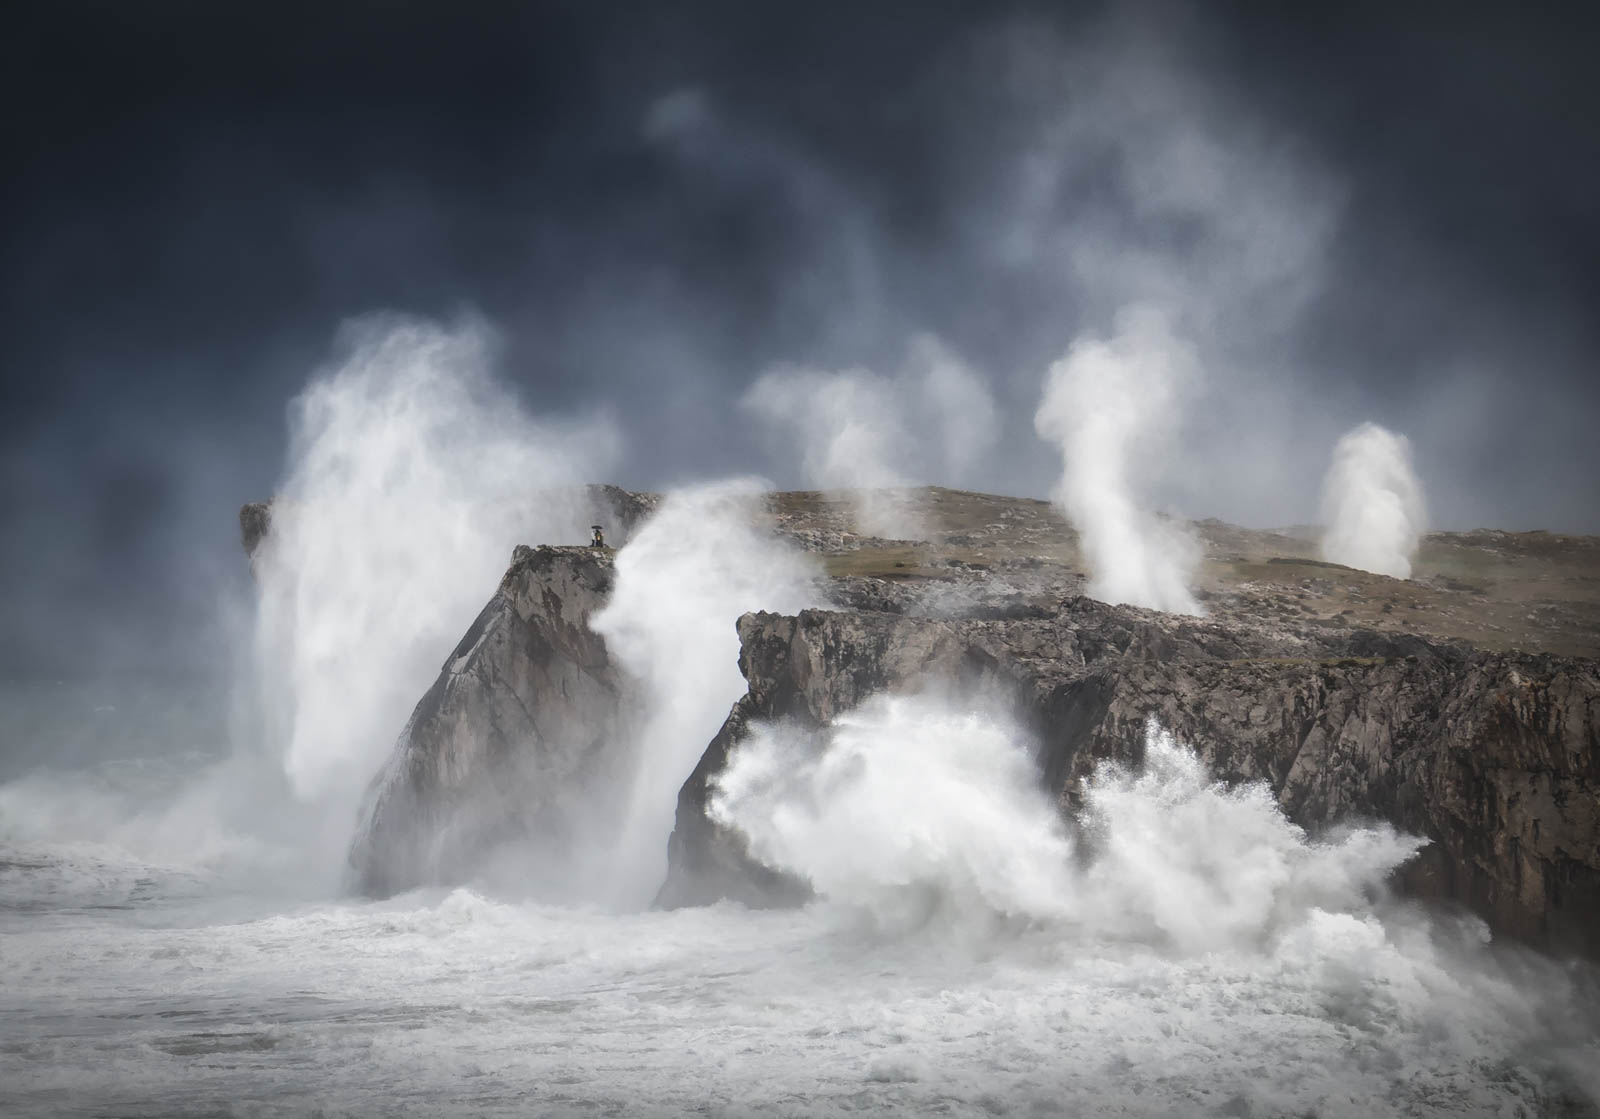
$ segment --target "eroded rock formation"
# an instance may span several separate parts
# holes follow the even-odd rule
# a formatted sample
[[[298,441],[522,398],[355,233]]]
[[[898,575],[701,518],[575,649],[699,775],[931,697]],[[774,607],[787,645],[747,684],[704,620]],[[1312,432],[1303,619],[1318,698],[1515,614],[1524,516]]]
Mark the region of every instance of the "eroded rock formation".
[[[1500,932],[1554,949],[1600,957],[1600,601],[1600,541],[1538,533],[1435,534],[1426,540],[1415,578],[1403,582],[1314,561],[1303,534],[1255,532],[1207,521],[1194,526],[1209,556],[1199,591],[1210,617],[1192,619],[1087,600],[1074,535],[1044,502],[929,490],[930,542],[878,541],[850,534],[845,502],[817,494],[774,494],[771,527],[821,555],[838,609],[739,618],[740,665],[749,686],[681,789],[661,905],[680,906],[728,897],[766,906],[805,899],[807,884],[751,862],[737,836],[721,832],[705,814],[708,789],[753,721],[783,719],[816,728],[879,690],[967,690],[1014,711],[1034,739],[1041,780],[1068,813],[1097,760],[1141,761],[1145,719],[1152,715],[1203,755],[1221,781],[1265,780],[1290,818],[1314,833],[1353,820],[1383,819],[1433,842],[1402,874],[1412,893],[1468,906]],[[636,699],[587,620],[603,604],[613,578],[609,550],[521,547],[497,590],[417,707],[373,793],[351,856],[357,889],[375,894],[478,877],[487,852],[530,838],[570,847],[578,816],[607,819],[583,793],[625,760]],[[592,486],[588,493],[620,543],[654,506],[654,496]],[[249,505],[240,518],[248,549],[271,529],[270,508]]]
[[[629,708],[625,683],[613,667],[602,639],[588,628],[589,615],[605,601],[613,575],[609,549],[519,546],[499,587],[445,663],[437,681],[417,705],[389,763],[375,783],[349,858],[358,892],[381,896],[422,885],[459,883],[475,876],[486,853],[515,840],[534,840],[546,847],[566,841],[581,830],[585,789],[603,782],[614,759],[607,748],[625,740],[618,723]]]
[[[805,886],[750,862],[738,837],[719,830],[704,813],[709,786],[754,720],[786,719],[815,728],[874,692],[937,686],[982,692],[1014,709],[1035,737],[1042,780],[1069,811],[1085,777],[1100,758],[1140,763],[1146,719],[1152,715],[1203,756],[1221,781],[1267,781],[1289,817],[1314,833],[1347,820],[1382,819],[1434,841],[1405,873],[1405,885],[1420,895],[1465,904],[1498,931],[1559,950],[1600,956],[1600,665],[1592,660],[1498,653],[1368,631],[1313,631],[1297,634],[1228,621],[1187,619],[1076,598],[1026,618],[944,621],[865,612],[807,611],[795,617],[756,613],[740,619],[741,665],[750,686],[681,792],[661,905],[701,904],[726,896],[761,906],[805,897]]]

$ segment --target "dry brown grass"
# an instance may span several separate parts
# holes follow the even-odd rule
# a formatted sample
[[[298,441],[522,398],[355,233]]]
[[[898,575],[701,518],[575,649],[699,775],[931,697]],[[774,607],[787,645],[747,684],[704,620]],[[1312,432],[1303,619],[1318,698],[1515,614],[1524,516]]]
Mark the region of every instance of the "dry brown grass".
[[[1313,539],[1302,530],[1271,533],[1207,520],[1193,526],[1207,553],[1197,583],[1214,613],[1238,611],[1298,624],[1347,626],[1467,641],[1491,649],[1545,651],[1569,655],[1600,656],[1600,539],[1547,533],[1497,533],[1432,534],[1425,539],[1412,580],[1397,580],[1317,560]],[[825,554],[822,559],[830,576],[875,576],[895,580],[956,580],[972,577],[965,566],[999,568],[1026,561],[1047,583],[1083,570],[1075,533],[1048,502],[936,488],[914,491],[931,538],[923,545],[896,543]],[[810,527],[852,528],[852,501],[847,493],[792,492],[773,495],[773,512]]]

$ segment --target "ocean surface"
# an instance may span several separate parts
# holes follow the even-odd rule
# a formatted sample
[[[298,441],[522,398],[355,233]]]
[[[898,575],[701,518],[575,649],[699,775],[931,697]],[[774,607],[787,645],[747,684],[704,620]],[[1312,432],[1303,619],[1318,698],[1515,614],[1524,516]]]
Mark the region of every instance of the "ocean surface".
[[[807,780],[839,792],[843,816],[801,824],[782,806],[807,792],[760,779],[781,743],[757,737],[722,811],[770,859],[807,873],[831,895],[799,911],[750,911],[730,904],[668,913],[552,905],[484,887],[416,893],[376,903],[347,898],[278,839],[209,844],[171,825],[196,811],[195,775],[220,764],[215,756],[182,753],[10,775],[0,787],[0,1116],[764,1115],[1457,1116],[1595,1115],[1600,1097],[1600,1014],[1594,970],[1488,945],[1481,925],[1390,900],[1375,882],[1416,845],[1379,829],[1314,844],[1276,816],[1269,798],[1216,788],[1180,744],[1157,742],[1147,774],[1108,774],[1092,801],[1100,852],[1075,870],[1060,862],[1065,840],[1008,789],[955,798],[970,775],[1004,770],[1005,735],[963,719],[887,705],[852,720]],[[933,776],[896,794],[903,742],[934,743],[914,761]],[[867,831],[849,831],[864,804],[875,805]]]

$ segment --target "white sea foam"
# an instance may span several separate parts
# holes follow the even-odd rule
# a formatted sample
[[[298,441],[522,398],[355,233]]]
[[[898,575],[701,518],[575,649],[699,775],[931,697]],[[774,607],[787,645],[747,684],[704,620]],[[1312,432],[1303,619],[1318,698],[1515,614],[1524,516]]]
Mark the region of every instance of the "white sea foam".
[[[1146,940],[1188,954],[1254,945],[1326,912],[1368,915],[1368,896],[1381,889],[1389,873],[1425,846],[1425,841],[1400,835],[1386,825],[1349,830],[1335,840],[1314,842],[1284,817],[1270,789],[1260,782],[1229,788],[1212,781],[1200,759],[1153,723],[1147,728],[1143,766],[1137,771],[1103,764],[1087,785],[1083,823],[1093,856],[1080,881],[1079,921],[1098,936]]]
[[[710,799],[711,818],[743,834],[753,855],[770,866],[800,875],[829,900],[862,908],[892,926],[938,914],[956,919],[983,914],[1025,918],[1065,917],[1072,911],[1071,846],[1054,811],[1038,790],[1035,768],[1011,728],[992,719],[950,710],[928,700],[884,695],[834,720],[819,751],[813,735],[789,727],[761,725],[733,754]]]
[[[1193,954],[1256,945],[1325,912],[1369,914],[1368,895],[1424,844],[1384,826],[1351,830],[1335,841],[1314,842],[1284,817],[1268,787],[1253,783],[1230,789],[1212,781],[1199,759],[1153,723],[1147,728],[1142,769],[1102,765],[1087,785],[1080,821],[1085,850],[1080,860],[1056,810],[1040,792],[1031,747],[1015,727],[994,715],[954,710],[927,696],[879,696],[816,734],[762,724],[734,751],[713,792],[709,809],[714,820],[741,833],[757,860],[806,879],[824,899],[868,911],[877,923],[898,928],[908,916],[967,924],[975,917],[1056,925],[1090,939],[1148,943],[1176,953]]]
[[[923,697],[873,699],[817,735],[761,727],[736,751],[717,797],[719,815],[744,830],[762,857],[808,877],[824,896],[803,910],[752,912],[729,904],[662,914],[511,904],[465,890],[423,892],[373,904],[279,903],[200,869],[135,858],[90,825],[97,801],[57,823],[108,843],[48,841],[24,807],[64,803],[73,781],[6,787],[1,810],[0,867],[0,1111],[9,1116],[250,1114],[663,1115],[1031,1114],[1412,1116],[1594,1114],[1600,1095],[1592,1054],[1600,1033],[1594,970],[1485,949],[1481,925],[1434,918],[1382,899],[1381,879],[1418,844],[1381,827],[1316,842],[1286,822],[1263,787],[1220,788],[1190,751],[1154,730],[1137,769],[1101,768],[1071,837],[1038,788],[1028,738],[1001,718]]]
[[[1600,1099],[1591,1057],[1595,1014],[1571,975],[1550,964],[1513,964],[1366,909],[1310,909],[1272,938],[1191,953],[1052,920],[963,941],[944,923],[863,938],[848,906],[822,901],[803,911],[749,912],[733,906],[633,915],[506,904],[467,891],[414,895],[383,903],[217,914],[192,901],[133,896],[131,881],[121,909],[0,910],[0,1112],[17,1117],[71,1114],[579,1115],[608,1110],[627,1115],[818,1116],[857,1114],[1319,1115],[1323,1117],[1505,1115],[1582,1114]],[[85,872],[39,857],[37,874]]]

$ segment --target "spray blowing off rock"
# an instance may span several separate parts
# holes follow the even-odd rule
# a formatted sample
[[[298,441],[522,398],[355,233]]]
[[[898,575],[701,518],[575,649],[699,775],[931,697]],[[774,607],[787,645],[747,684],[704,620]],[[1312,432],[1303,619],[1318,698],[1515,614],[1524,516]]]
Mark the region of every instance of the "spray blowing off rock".
[[[714,795],[734,756],[756,727],[779,725],[823,736],[839,717],[878,693],[915,692],[938,680],[937,694],[1012,711],[1031,742],[1043,790],[1071,814],[1081,806],[1085,785],[1099,763],[1143,764],[1150,716],[1186,744],[1226,783],[1263,782],[1289,820],[1317,836],[1347,823],[1382,820],[1431,842],[1400,871],[1400,885],[1418,896],[1464,904],[1498,932],[1558,950],[1600,955],[1600,769],[1600,665],[1591,659],[1493,653],[1366,631],[1288,634],[1214,620],[1204,622],[1074,598],[1033,619],[930,619],[847,611],[751,615],[741,620],[742,662],[750,686],[681,793],[663,906],[705,904],[726,897],[757,905],[783,904],[817,884],[780,875],[751,857],[745,836],[727,827]]]
[[[711,796],[736,753],[764,726],[793,744],[846,736],[851,750],[870,750],[872,719],[829,730],[877,697],[928,692],[953,710],[1002,709],[1031,747],[1025,761],[1044,799],[1068,821],[1079,816],[1099,764],[1143,765],[1152,715],[1228,786],[1251,782],[1314,842],[1348,824],[1382,821],[1428,842],[1394,879],[1413,895],[1464,904],[1500,933],[1553,949],[1600,955],[1600,607],[1593,595],[1600,541],[1547,534],[1433,534],[1423,539],[1409,582],[1322,562],[1306,534],[1250,531],[1208,520],[1188,527],[1205,552],[1202,619],[1089,599],[1077,536],[1050,504],[931,488],[918,494],[931,531],[925,542],[877,541],[834,531],[848,504],[822,494],[770,494],[760,500],[714,493],[632,531],[640,549],[519,548],[500,585],[417,708],[371,792],[351,855],[356,889],[380,895],[421,885],[477,882],[501,872],[531,893],[583,897],[615,869],[618,849],[666,851],[658,904],[675,908],[730,898],[754,905],[791,905],[838,884],[806,873],[807,858],[764,864],[751,854],[784,849],[770,835],[752,849],[737,811],[719,818]],[[812,551],[824,608],[759,610],[759,572],[784,541]],[[705,551],[680,551],[676,539],[702,518],[705,504],[743,509],[754,525],[707,534]],[[700,631],[674,630],[671,610],[689,589],[729,617]],[[676,818],[634,833],[676,789]],[[1562,608],[1540,614],[1525,607],[1531,587]],[[710,719],[701,744],[681,754],[679,739]],[[637,586],[622,596],[617,581],[628,556]],[[700,676],[702,660],[718,687],[673,683]],[[610,636],[625,635],[632,652],[623,659]],[[738,659],[730,695],[718,690]]]

